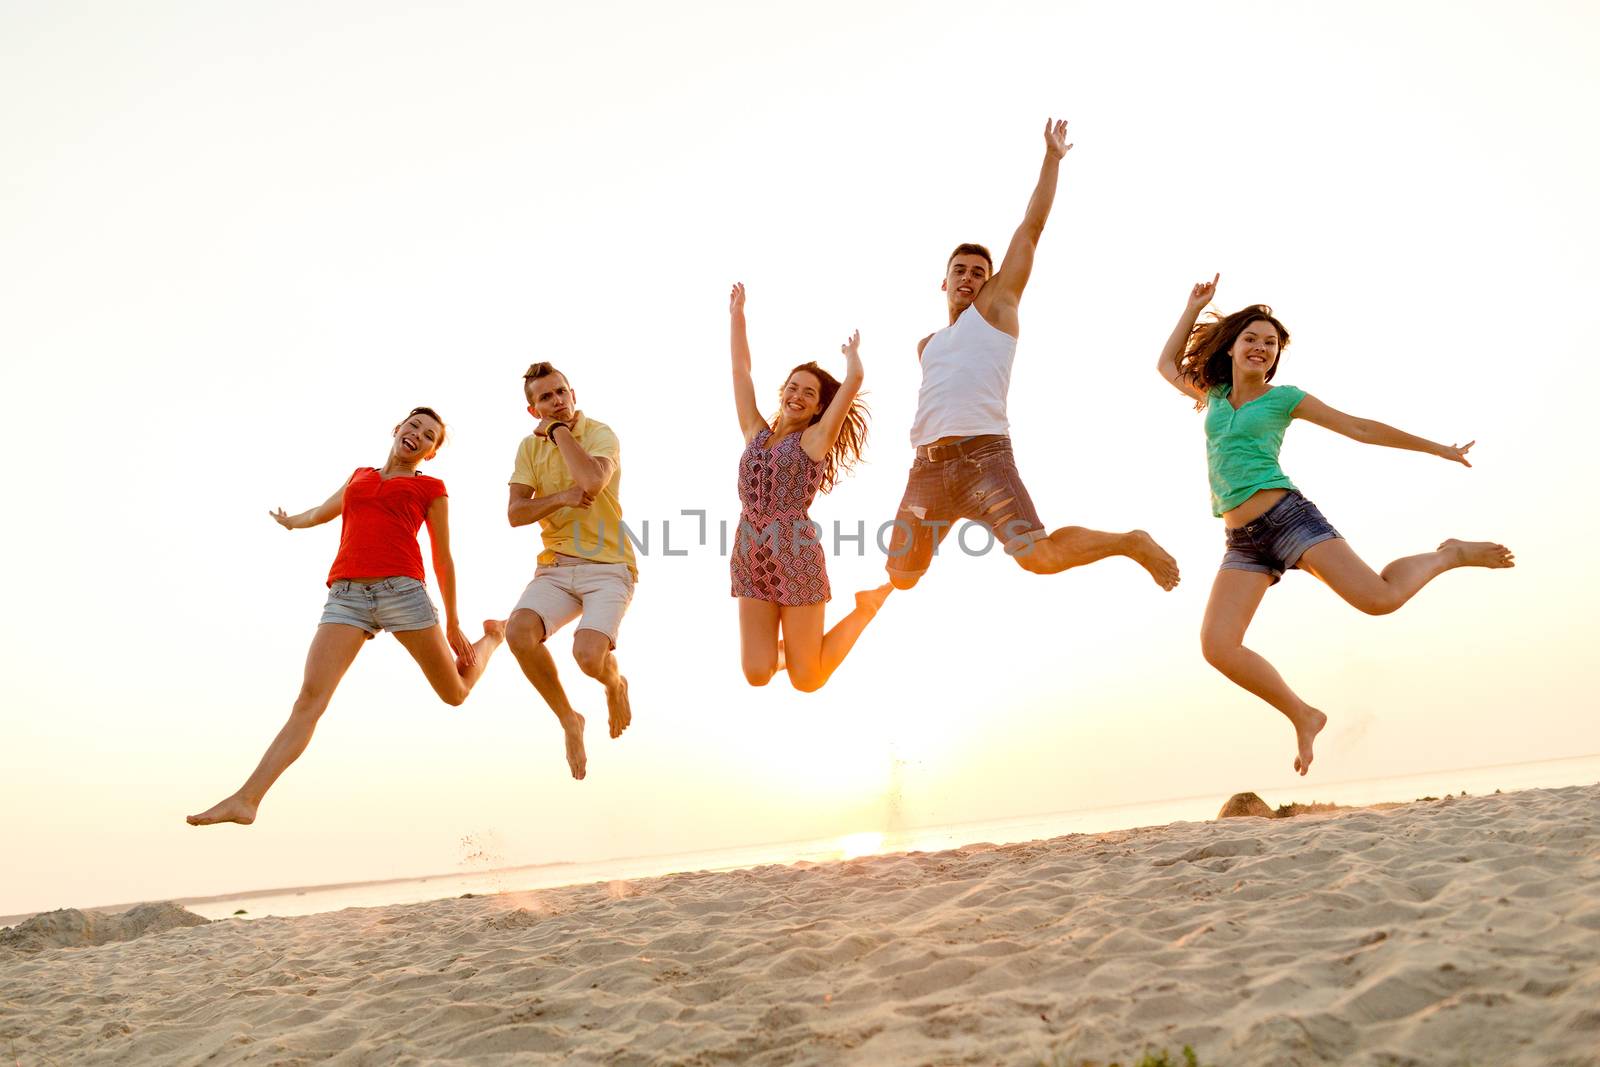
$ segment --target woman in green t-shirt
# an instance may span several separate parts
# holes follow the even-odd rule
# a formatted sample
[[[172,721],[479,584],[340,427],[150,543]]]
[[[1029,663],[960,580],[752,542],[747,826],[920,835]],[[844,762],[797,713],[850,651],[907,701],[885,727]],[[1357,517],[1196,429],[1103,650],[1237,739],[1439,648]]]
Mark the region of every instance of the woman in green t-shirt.
[[[1446,540],[1434,551],[1395,560],[1377,573],[1361,560],[1310,500],[1303,497],[1281,469],[1277,458],[1289,421],[1301,418],[1360,442],[1427,453],[1471,467],[1466,455],[1474,443],[1445,445],[1411,435],[1380,422],[1348,416],[1295,387],[1270,385],[1290,335],[1265,304],[1196,322],[1215,292],[1219,276],[1193,286],[1186,308],[1157,361],[1160,374],[1204,412],[1213,511],[1226,526],[1226,551],[1210,596],[1202,628],[1202,647],[1206,660],[1234,682],[1279,709],[1296,728],[1295,770],[1304,775],[1313,759],[1313,740],[1327,722],[1326,715],[1297,696],[1268,661],[1242,644],[1244,635],[1267,589],[1292,567],[1307,570],[1357,609],[1374,615],[1394,612],[1436,576],[1460,566],[1503,568],[1513,566],[1513,553],[1500,543]]]

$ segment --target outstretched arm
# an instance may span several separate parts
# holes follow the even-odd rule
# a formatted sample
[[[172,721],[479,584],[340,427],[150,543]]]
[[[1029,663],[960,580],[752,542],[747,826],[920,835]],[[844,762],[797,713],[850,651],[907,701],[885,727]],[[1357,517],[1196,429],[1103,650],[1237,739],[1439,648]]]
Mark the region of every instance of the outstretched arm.
[[[433,567],[446,614],[446,638],[451,648],[469,668],[476,663],[476,651],[460,628],[456,599],[455,571],[449,544],[448,515],[448,497],[441,495],[432,500],[426,518],[432,552]]]
[[[850,407],[858,394],[865,376],[859,354],[859,331],[855,331],[841,347],[841,351],[847,358],[847,372],[839,388],[817,423],[807,428],[802,435],[801,446],[813,461],[821,462],[837,441]]]
[[[1415,436],[1383,423],[1355,417],[1333,408],[1308,394],[1299,402],[1292,417],[1301,418],[1362,443],[1421,452],[1459,463],[1468,467],[1472,466],[1466,457],[1476,441],[1470,441],[1464,445],[1446,445]]]
[[[1192,383],[1182,377],[1179,371],[1179,364],[1199,314],[1214,296],[1220,276],[1218,272],[1211,281],[1195,283],[1191,291],[1185,309],[1162,351],[1157,364],[1158,372],[1171,384],[1186,395],[1197,400],[1202,396],[1201,391]]]
[[[281,508],[269,513],[273,519],[286,529],[303,529],[323,524],[341,516],[344,492],[350,482],[347,478],[347,482],[321,504],[301,513],[290,516]]]
[[[1028,204],[1024,218],[1015,232],[1005,253],[998,272],[979,293],[980,311],[998,312],[1003,316],[1014,315],[1024,289],[1030,277],[1036,248],[1054,201],[1061,160],[1073,146],[1066,141],[1068,122],[1047,120],[1044,131],[1045,151],[1037,184]]]
[[[736,411],[741,430],[747,443],[767,424],[759,411],[751,373],[751,355],[748,342],[744,311],[745,301],[745,289],[743,283],[735,283],[730,292],[729,310],[730,314],[730,340],[733,386]]]

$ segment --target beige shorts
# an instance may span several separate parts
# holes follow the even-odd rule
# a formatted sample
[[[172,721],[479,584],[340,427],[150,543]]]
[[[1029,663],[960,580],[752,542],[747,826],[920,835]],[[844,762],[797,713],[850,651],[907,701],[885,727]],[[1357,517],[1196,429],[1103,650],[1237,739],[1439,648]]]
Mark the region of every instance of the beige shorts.
[[[532,610],[542,619],[547,638],[569,622],[579,618],[578,629],[592,629],[604,634],[615,650],[621,622],[633,596],[634,580],[627,564],[586,564],[540,565],[513,610]]]

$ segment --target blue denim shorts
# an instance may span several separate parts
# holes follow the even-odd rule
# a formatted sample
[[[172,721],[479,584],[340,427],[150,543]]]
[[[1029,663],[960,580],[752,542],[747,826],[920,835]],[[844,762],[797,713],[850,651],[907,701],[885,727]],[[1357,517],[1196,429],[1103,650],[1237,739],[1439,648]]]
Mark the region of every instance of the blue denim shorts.
[[[1342,537],[1315,505],[1296,491],[1290,490],[1263,515],[1240,527],[1226,530],[1226,549],[1220,569],[1236,569],[1270,574],[1275,585],[1287,569],[1295,569],[1305,551],[1319,543]]]
[[[955,458],[932,461],[918,455],[909,473],[906,489],[898,509],[888,553],[887,569],[892,573],[917,577],[927,571],[937,547],[956,521],[965,519],[986,528],[1011,556],[1019,553],[1047,534],[1018,472],[1009,438],[998,436]]]
[[[381,630],[400,632],[423,630],[438,624],[438,616],[423,582],[406,575],[369,582],[341,580],[331,583],[320,624],[335,623],[361,628],[370,636]]]

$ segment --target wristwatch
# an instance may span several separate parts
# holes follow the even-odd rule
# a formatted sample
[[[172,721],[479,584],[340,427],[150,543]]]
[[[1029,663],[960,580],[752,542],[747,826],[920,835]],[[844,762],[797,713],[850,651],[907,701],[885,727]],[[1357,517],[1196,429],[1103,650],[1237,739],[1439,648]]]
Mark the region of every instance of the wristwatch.
[[[556,421],[546,428],[545,437],[554,443],[554,431],[558,428],[566,428],[571,432],[571,426],[567,423]]]

